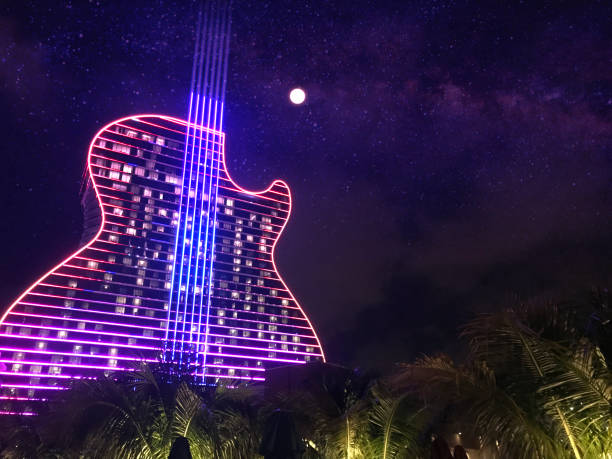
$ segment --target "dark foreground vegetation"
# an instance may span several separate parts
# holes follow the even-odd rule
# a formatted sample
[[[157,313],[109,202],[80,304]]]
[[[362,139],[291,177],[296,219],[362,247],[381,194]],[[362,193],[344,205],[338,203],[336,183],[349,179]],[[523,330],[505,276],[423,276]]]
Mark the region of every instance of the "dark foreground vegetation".
[[[79,381],[49,404],[47,413],[26,419],[4,418],[0,437],[3,458],[168,458],[176,438],[187,438],[193,458],[291,458],[466,458],[464,447],[472,458],[612,458],[612,400],[610,294],[598,291],[587,303],[574,302],[566,306],[520,306],[473,320],[462,328],[461,336],[466,348],[465,357],[456,362],[446,355],[426,356],[410,364],[401,364],[391,373],[380,377],[349,370],[322,378],[319,385],[290,393],[266,390],[261,386],[203,386],[195,383],[188,375],[160,366],[141,365],[133,372],[112,375],[105,379]]]

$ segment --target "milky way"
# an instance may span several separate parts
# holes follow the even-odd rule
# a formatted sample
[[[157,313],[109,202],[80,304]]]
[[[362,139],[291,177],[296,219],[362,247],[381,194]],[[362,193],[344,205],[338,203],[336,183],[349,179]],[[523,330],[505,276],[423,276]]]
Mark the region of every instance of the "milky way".
[[[537,5],[489,6],[475,2],[275,2],[235,2],[226,113],[229,166],[234,177],[245,187],[263,187],[276,177],[288,180],[294,196],[294,214],[277,250],[278,267],[317,326],[330,359],[348,364],[375,365],[410,359],[422,352],[454,349],[457,326],[477,312],[500,308],[518,299],[556,298],[595,286],[610,286],[612,251],[612,8],[604,1],[544,8]],[[146,111],[185,117],[196,6],[187,2],[77,2],[42,8],[38,2],[13,2],[0,6],[0,104],[3,169],[1,186],[3,256],[0,301],[7,306],[24,288],[78,245],[82,226],[78,195],[89,140],[102,125],[122,116]],[[298,85],[309,94],[303,106],[291,105],[286,94]]]

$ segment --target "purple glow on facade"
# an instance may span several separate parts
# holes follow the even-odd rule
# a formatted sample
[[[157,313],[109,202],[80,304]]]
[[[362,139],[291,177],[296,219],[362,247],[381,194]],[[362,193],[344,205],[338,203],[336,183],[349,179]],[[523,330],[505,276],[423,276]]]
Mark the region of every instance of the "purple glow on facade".
[[[88,152],[89,185],[83,195],[83,205],[89,224],[84,230],[89,242],[39,279],[11,305],[0,321],[0,361],[7,367],[0,372],[0,412],[30,412],[52,392],[64,388],[71,379],[91,378],[117,370],[129,369],[129,361],[158,361],[160,357],[190,363],[194,374],[211,382],[220,379],[262,381],[265,368],[325,359],[319,342],[310,322],[276,270],[274,259],[275,246],[287,223],[291,209],[291,197],[287,185],[278,179],[263,191],[249,191],[238,186],[228,174],[224,157],[225,136],[221,129],[223,105],[206,98],[206,109],[192,107],[190,115],[198,114],[197,122],[210,118],[211,127],[165,116],[141,115],[121,119],[104,127],[95,137]],[[190,102],[202,105],[203,98],[194,93]]]

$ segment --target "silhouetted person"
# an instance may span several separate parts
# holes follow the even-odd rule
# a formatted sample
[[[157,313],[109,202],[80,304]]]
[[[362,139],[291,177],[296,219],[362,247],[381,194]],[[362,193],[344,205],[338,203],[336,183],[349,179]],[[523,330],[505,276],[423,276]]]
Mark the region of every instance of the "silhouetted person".
[[[175,439],[172,445],[170,453],[167,459],[192,459],[192,455],[191,455],[189,443],[187,438],[180,436]]]
[[[454,459],[468,459],[468,457],[467,453],[464,448],[460,445],[456,445],[453,451],[453,455]]]

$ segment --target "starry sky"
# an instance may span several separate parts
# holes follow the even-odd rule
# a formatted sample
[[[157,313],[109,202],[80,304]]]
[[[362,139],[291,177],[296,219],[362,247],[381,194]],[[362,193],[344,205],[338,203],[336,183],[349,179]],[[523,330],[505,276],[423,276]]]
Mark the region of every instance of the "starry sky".
[[[277,249],[277,266],[317,328],[329,360],[348,365],[382,368],[396,361],[408,361],[424,352],[456,350],[458,326],[476,314],[501,308],[520,300],[564,298],[579,290],[612,285],[612,4],[608,2],[538,2],[396,1],[280,1],[235,1],[225,119],[228,167],[234,178],[246,188],[262,188],[278,177],[290,183],[294,199],[293,215]],[[195,3],[186,1],[115,1],[41,2],[9,0],[0,4],[0,154],[4,162],[0,172],[0,233],[2,244],[0,303],[7,306],[34,280],[78,247],[82,224],[78,193],[90,140],[100,127],[117,118],[143,112],[186,117],[196,12]],[[290,105],[287,92],[297,85],[307,90],[306,104]]]

